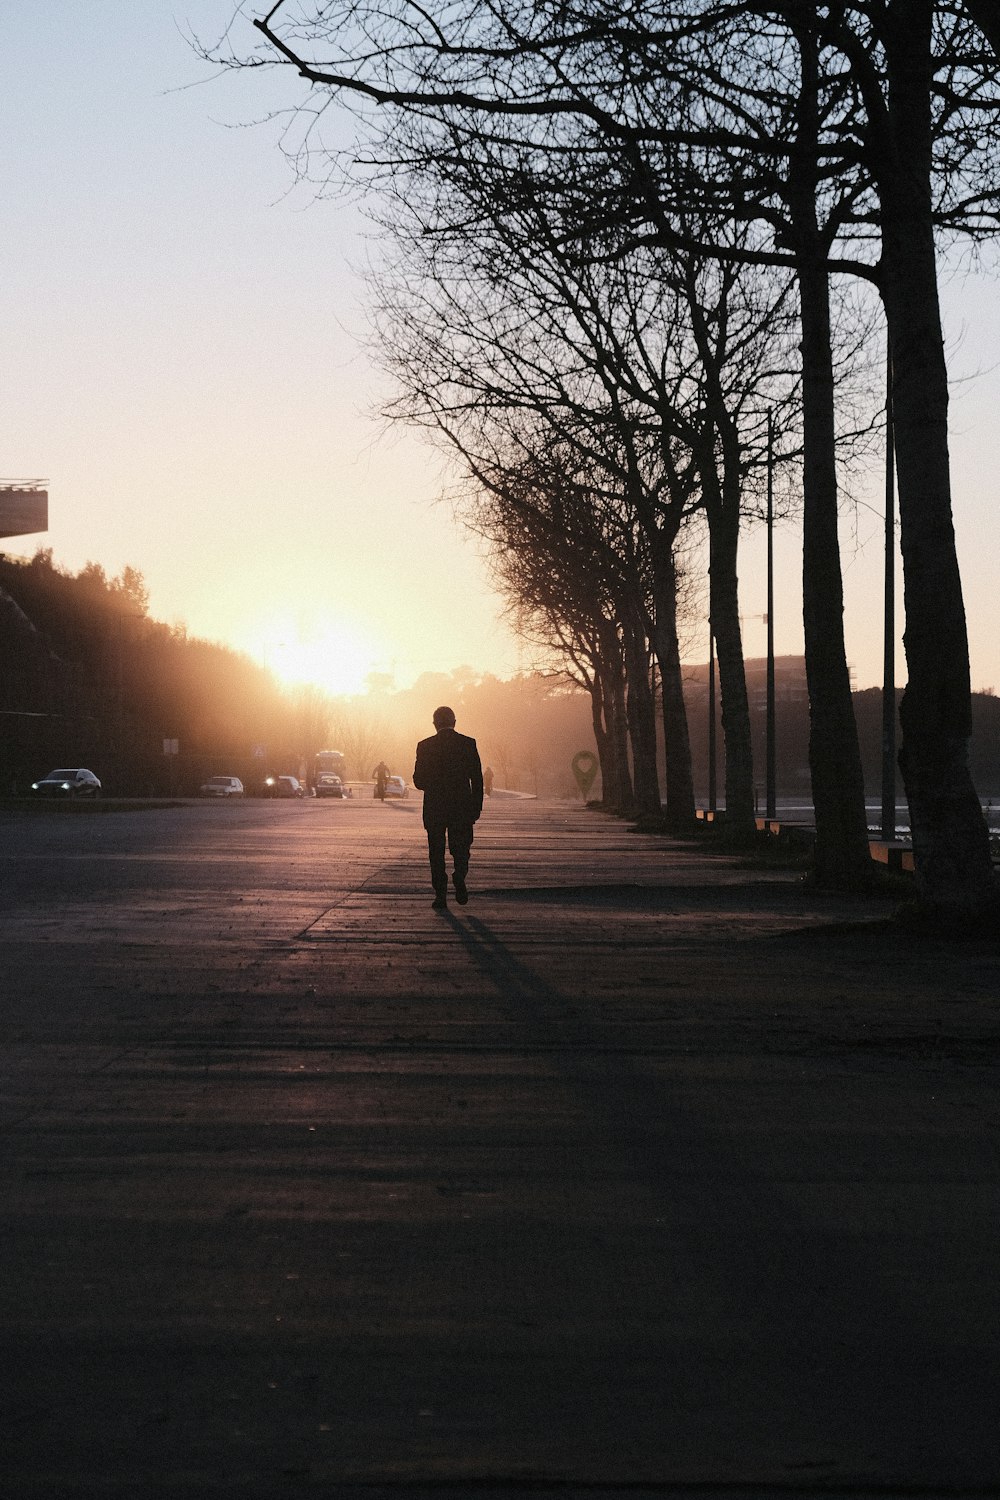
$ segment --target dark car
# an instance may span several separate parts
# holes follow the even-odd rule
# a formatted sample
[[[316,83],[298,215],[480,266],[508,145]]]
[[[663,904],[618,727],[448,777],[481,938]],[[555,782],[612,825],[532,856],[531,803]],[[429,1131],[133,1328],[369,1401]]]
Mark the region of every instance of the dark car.
[[[269,797],[284,798],[300,798],[305,796],[305,789],[297,777],[290,775],[267,776],[264,785],[264,795]]]
[[[316,797],[330,797],[343,798],[350,795],[349,790],[345,787],[341,777],[333,773],[321,773],[316,777],[315,792]]]
[[[48,775],[32,784],[32,791],[40,796],[69,797],[98,797],[101,791],[101,781],[89,770],[84,768],[54,769]]]

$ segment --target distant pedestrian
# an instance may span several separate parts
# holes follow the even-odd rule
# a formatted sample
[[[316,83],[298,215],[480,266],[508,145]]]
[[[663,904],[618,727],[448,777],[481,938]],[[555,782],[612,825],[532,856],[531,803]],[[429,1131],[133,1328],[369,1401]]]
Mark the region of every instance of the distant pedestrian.
[[[431,878],[435,894],[433,908],[446,909],[448,880],[445,859],[445,839],[453,861],[453,883],[456,900],[463,905],[469,900],[466,882],[475,823],[481,815],[484,792],[483,774],[475,739],[455,732],[456,717],[451,707],[441,706],[434,711],[433,718],[436,734],[418,743],[412,783],[423,792],[423,823],[427,833]]]
[[[492,767],[488,765],[483,772],[484,789],[486,797],[491,797],[493,788],[494,774]]]

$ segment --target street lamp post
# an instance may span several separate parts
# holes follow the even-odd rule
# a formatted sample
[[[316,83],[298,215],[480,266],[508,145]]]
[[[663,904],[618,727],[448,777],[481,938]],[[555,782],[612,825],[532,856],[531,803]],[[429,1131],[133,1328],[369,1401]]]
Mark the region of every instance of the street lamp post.
[[[714,631],[710,618],[709,623],[708,699],[708,811],[714,815],[717,810],[717,770],[716,747],[716,708]]]
[[[773,502],[774,436],[772,411],[768,410],[767,424],[767,618],[766,717],[766,815],[769,821],[776,818],[776,723],[775,700],[774,613]]]
[[[883,840],[889,841],[895,839],[896,733],[895,677],[894,668],[895,608],[894,442],[892,407],[892,369],[891,350],[887,348],[885,492],[884,633],[883,687],[882,700],[882,767],[881,834]]]

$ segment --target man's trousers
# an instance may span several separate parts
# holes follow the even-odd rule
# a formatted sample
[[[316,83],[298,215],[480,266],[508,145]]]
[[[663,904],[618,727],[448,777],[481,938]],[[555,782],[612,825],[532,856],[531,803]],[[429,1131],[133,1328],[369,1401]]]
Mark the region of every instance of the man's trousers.
[[[464,819],[436,820],[426,827],[432,884],[436,893],[442,895],[447,892],[448,879],[445,861],[445,841],[452,857],[455,876],[464,880],[468,872],[470,852],[474,834],[474,823]]]

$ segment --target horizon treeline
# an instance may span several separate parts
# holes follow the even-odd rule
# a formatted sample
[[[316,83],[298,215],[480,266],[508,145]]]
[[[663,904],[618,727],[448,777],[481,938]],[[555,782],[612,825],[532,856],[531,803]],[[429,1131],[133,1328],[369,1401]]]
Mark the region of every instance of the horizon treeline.
[[[339,749],[346,755],[348,778],[365,781],[380,759],[409,780],[415,741],[431,732],[430,715],[439,702],[449,701],[479,740],[485,761],[493,765],[498,781],[534,792],[577,794],[570,767],[574,754],[593,747],[588,696],[564,680],[532,674],[507,681],[463,667],[450,674],[426,674],[405,691],[378,684],[364,697],[336,697],[313,685],[281,686],[267,669],[228,646],[189,635],[184,625],[169,625],[150,617],[144,576],[133,566],[110,578],[101,564],[90,561],[76,574],[54,563],[51,547],[27,559],[0,557],[0,792],[24,795],[33,780],[57,765],[86,765],[97,773],[108,795],[192,795],[209,774],[238,774],[249,792],[257,791],[268,774],[293,774],[311,782],[313,757],[321,749]]]
[[[193,795],[208,774],[238,774],[252,794],[269,772],[312,778],[312,758],[320,748],[343,751],[349,779],[365,782],[380,759],[409,782],[415,742],[431,732],[431,713],[443,701],[454,707],[461,729],[477,738],[484,764],[492,766],[496,786],[536,795],[581,796],[571,770],[574,755],[595,745],[589,694],[558,674],[531,672],[507,680],[463,666],[448,673],[426,673],[406,689],[376,679],[368,695],[336,697],[314,686],[281,687],[267,670],[230,647],[188,635],[186,628],[151,619],[143,574],[130,566],[113,578],[92,561],[75,575],[53,562],[51,549],[41,549],[29,560],[0,558],[0,792],[25,794],[33,780],[58,764],[90,766],[112,796]],[[808,705],[802,660],[779,658],[778,783],[782,797],[809,798]],[[972,766],[984,796],[1000,796],[1000,698],[979,692],[973,698]],[[700,800],[707,799],[707,691],[705,666],[686,666],[684,688],[690,719],[695,788]],[[873,688],[854,693],[868,794],[877,794],[880,774],[881,690]],[[747,662],[755,763],[763,764],[764,717],[762,663]],[[725,785],[725,751],[720,716],[718,773]],[[180,753],[166,756],[163,742],[177,740]],[[591,797],[604,795],[598,779]]]

